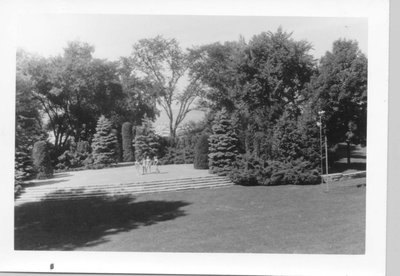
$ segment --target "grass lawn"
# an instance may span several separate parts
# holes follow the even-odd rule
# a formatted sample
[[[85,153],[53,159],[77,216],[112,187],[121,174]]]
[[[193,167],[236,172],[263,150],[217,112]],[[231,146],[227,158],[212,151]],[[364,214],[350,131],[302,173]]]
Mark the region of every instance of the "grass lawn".
[[[236,186],[226,188],[195,190],[141,195],[136,197],[106,198],[29,203],[15,207],[15,250],[76,250],[109,251],[170,252],[216,252],[291,253],[363,254],[365,249],[365,187],[334,187],[327,194],[322,186],[311,186],[244,187]]]

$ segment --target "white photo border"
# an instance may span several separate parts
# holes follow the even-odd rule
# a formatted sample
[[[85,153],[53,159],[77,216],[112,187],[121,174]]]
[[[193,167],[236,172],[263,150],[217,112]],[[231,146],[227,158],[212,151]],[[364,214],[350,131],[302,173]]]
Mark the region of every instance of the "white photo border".
[[[1,50],[2,63],[1,70],[3,80],[0,86],[2,93],[0,113],[1,122],[0,139],[2,189],[0,195],[0,209],[2,221],[2,231],[0,237],[0,271],[27,272],[95,273],[178,274],[233,275],[352,275],[385,275],[387,162],[388,100],[389,0],[339,0],[333,1],[309,0],[305,1],[285,0],[278,1],[258,0],[220,0],[216,1],[198,0],[165,0],[129,1],[125,0],[109,1],[104,0],[92,1],[27,1],[4,1],[0,6],[2,11],[0,24],[4,27],[1,34],[4,40]],[[368,93],[367,164],[366,227],[366,255],[276,254],[168,253],[101,252],[14,251],[14,227],[13,176],[14,172],[15,56],[16,22],[18,16],[25,13],[34,14],[49,13],[138,14],[264,16],[347,17],[368,17]],[[50,270],[50,264],[54,264],[54,269]]]

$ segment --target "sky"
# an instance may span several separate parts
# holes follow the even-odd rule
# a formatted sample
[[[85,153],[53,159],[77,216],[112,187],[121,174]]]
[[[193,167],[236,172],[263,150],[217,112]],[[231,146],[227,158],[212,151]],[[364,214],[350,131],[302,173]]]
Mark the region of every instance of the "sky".
[[[158,35],[177,39],[183,49],[210,43],[238,40],[241,35],[247,42],[255,35],[268,31],[274,32],[281,26],[285,32],[292,32],[292,37],[296,40],[306,40],[312,44],[313,48],[310,52],[317,60],[331,49],[334,41],[340,38],[356,40],[362,52],[368,55],[368,22],[366,18],[303,17],[232,16],[201,16],[171,15],[126,15],[104,14],[25,14],[17,21],[17,46],[33,53],[46,57],[62,54],[67,42],[77,40],[91,44],[95,47],[94,57],[111,60],[117,60],[122,56],[130,56],[132,49],[132,45],[141,39],[154,37]],[[197,120],[202,116],[203,112],[190,112],[185,121]],[[156,122],[156,126],[165,125],[168,119],[162,111]]]
[[[127,56],[131,53],[132,45],[140,39],[154,37],[160,34],[167,38],[176,38],[183,48],[210,43],[237,40],[241,34],[248,41],[255,35],[265,31],[276,31],[280,25],[284,31],[293,32],[293,38],[297,40],[308,40],[314,47],[311,53],[318,59],[331,49],[333,41],[340,38],[357,40],[362,51],[367,55],[367,19],[363,18],[274,17],[236,16],[206,16],[140,15],[88,14],[24,14],[18,22],[17,39],[17,46],[31,52],[37,53],[43,56],[52,56],[61,54],[68,41],[79,40],[95,46],[95,57],[116,60],[122,56]]]

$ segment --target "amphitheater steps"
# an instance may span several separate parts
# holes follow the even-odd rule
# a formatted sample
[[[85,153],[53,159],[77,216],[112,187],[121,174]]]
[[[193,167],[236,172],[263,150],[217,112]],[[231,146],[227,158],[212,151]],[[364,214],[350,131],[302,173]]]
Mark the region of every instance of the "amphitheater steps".
[[[195,189],[216,188],[230,186],[234,184],[226,178],[218,176],[210,175],[210,176],[191,178],[170,179],[144,182],[146,181],[127,183],[120,183],[103,185],[77,186],[68,185],[62,186],[54,186],[50,185],[33,187],[27,187],[19,197],[15,201],[15,205],[19,205],[24,203],[40,201],[44,199],[49,200],[66,200],[108,196],[119,196],[134,195],[148,193],[166,192],[184,190]]]

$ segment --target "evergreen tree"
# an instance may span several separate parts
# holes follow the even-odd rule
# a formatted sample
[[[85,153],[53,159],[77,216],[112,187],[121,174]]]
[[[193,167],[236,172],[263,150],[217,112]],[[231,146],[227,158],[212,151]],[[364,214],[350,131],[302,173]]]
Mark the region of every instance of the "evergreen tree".
[[[15,148],[15,182],[17,186],[23,181],[35,176],[35,170],[32,157],[32,151],[34,143],[41,140],[46,140],[48,136],[42,127],[41,112],[40,104],[35,98],[33,94],[33,83],[27,71],[27,66],[30,55],[21,50],[17,50],[16,69],[16,97]]]
[[[33,159],[33,163],[37,172],[37,178],[39,179],[48,178],[52,176],[53,174],[53,169],[52,167],[47,144],[45,141],[39,141],[34,144],[34,145],[32,153]]]
[[[238,139],[232,121],[225,110],[218,113],[215,119],[214,124],[212,128],[212,134],[209,139],[209,168],[212,173],[216,173],[222,175],[226,175],[231,169],[232,165],[239,153],[238,150]]]
[[[207,169],[209,168],[208,163],[208,152],[209,148],[208,135],[204,134],[198,139],[196,146],[195,147],[194,164],[194,168],[197,169]]]
[[[132,134],[132,124],[129,122],[125,122],[122,126],[122,136],[123,156],[123,161],[127,162],[132,161],[134,160],[132,144],[133,137]]]
[[[159,141],[159,137],[155,133],[151,120],[144,117],[142,125],[136,128],[135,144],[134,143],[135,151],[135,159],[140,160],[148,156],[148,157],[152,158],[158,155],[159,148],[160,144]]]
[[[94,164],[109,164],[117,161],[117,137],[112,129],[112,125],[110,121],[102,115],[99,119],[97,123],[96,132],[93,139],[93,145],[92,143]]]
[[[320,160],[320,148],[318,128],[317,127],[314,118],[310,116],[309,111],[296,118],[290,111],[286,110],[273,129],[273,134],[271,140],[271,156],[268,156],[273,160],[283,162],[291,162],[300,159],[308,161],[312,164],[313,167],[318,167]]]

